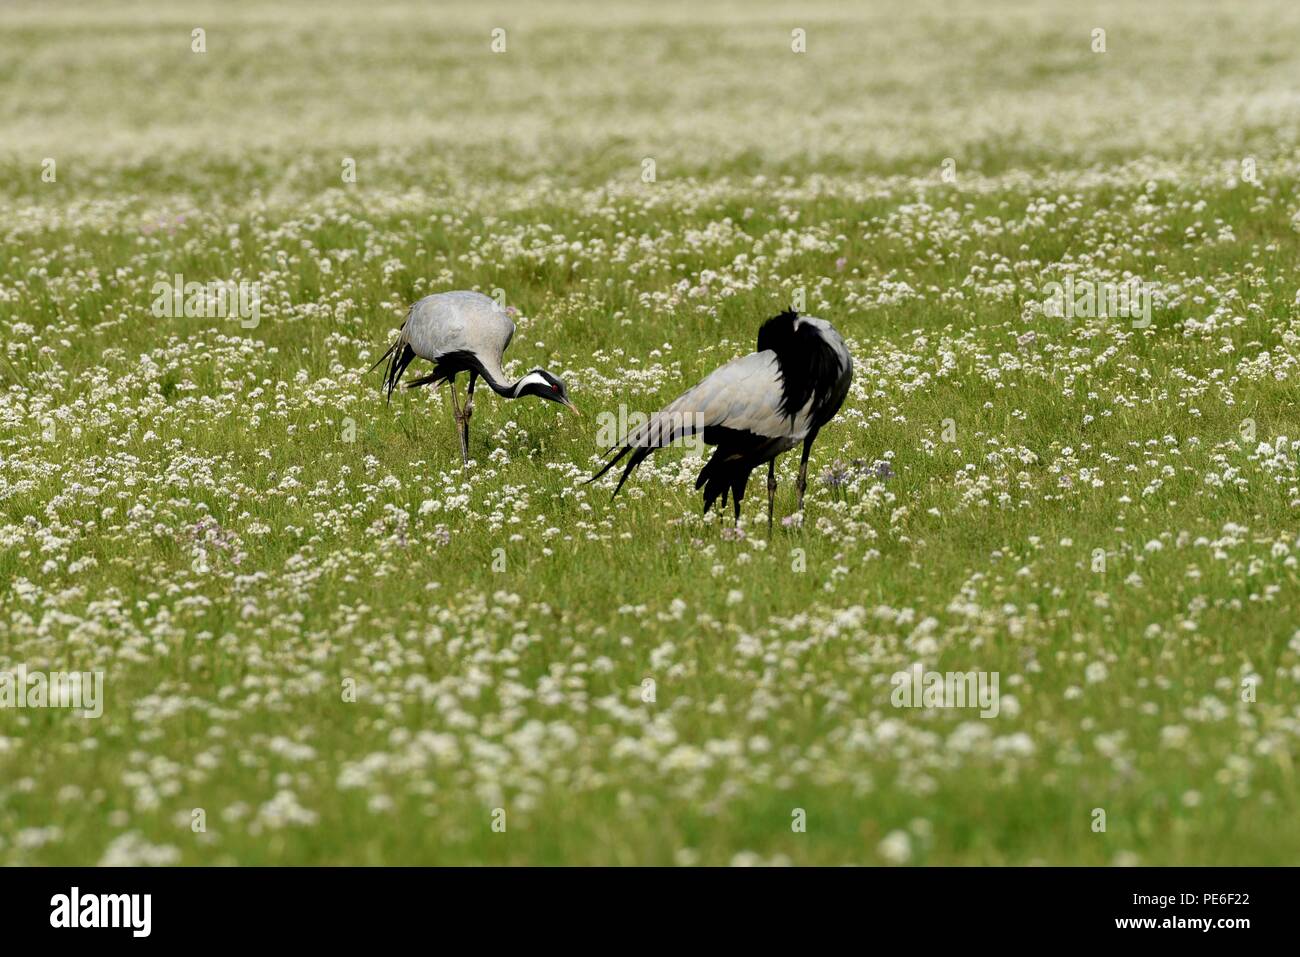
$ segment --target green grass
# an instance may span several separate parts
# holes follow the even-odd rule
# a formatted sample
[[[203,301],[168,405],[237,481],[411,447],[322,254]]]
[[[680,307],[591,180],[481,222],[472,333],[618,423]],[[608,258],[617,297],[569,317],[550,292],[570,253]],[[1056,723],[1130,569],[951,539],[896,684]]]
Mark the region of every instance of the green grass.
[[[1289,5],[1051,4],[656,5],[637,11],[569,1],[482,10],[471,4],[281,5],[9,4],[0,21],[0,396],[0,670],[102,670],[107,700],[97,721],[63,709],[0,709],[0,863],[353,863],[1300,864],[1295,762],[1300,724],[1300,643],[1296,621],[1300,342],[1296,43],[1300,17]],[[766,530],[761,476],[751,486],[741,530],[701,510],[684,451],[659,452],[611,503],[611,484],[581,485],[601,462],[596,430],[608,415],[652,410],[752,344],[760,322],[799,296],[847,337],[856,362],[853,394],[815,447],[803,521]],[[478,396],[470,468],[462,470],[446,395],[418,389],[383,403],[375,362],[412,299],[448,288],[502,289],[520,327],[507,357],[515,375],[540,364],[565,377],[585,419],[537,401]],[[1041,314],[1050,281],[1121,279],[1127,270],[1157,285],[1151,325]],[[891,675],[911,666],[998,674],[1001,713],[892,707]],[[261,322],[153,316],[154,282],[250,278],[262,284]],[[794,512],[797,456],[779,462],[778,518]],[[790,52],[793,28],[807,29],[808,54]],[[189,52],[194,27],[207,30],[208,53]],[[507,52],[489,52],[495,26],[507,28]]]

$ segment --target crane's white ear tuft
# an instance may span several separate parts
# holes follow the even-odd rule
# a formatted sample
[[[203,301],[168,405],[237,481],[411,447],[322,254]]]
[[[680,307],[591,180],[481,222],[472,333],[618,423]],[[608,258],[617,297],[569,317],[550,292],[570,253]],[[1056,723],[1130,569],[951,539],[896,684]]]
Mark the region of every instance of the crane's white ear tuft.
[[[547,380],[536,371],[532,371],[519,380],[515,388],[515,396],[520,395],[524,389],[531,385],[538,385],[549,388],[549,384]]]

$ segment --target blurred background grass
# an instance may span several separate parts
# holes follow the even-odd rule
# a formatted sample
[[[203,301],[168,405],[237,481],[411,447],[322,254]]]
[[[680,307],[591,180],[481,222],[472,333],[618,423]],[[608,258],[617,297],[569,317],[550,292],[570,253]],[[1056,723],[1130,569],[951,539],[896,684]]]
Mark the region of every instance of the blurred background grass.
[[[946,0],[893,3],[695,3],[667,0],[650,5],[571,1],[562,3],[6,3],[0,10],[0,153],[21,169],[49,154],[74,162],[99,156],[184,180],[188,169],[229,162],[269,180],[298,180],[295,158],[338,153],[378,160],[389,183],[420,182],[443,167],[472,168],[499,180],[539,175],[596,183],[652,155],[662,176],[739,171],[916,173],[955,156],[962,169],[992,173],[1012,167],[1075,167],[1132,156],[1178,157],[1207,150],[1238,153],[1294,145],[1300,118],[1300,7],[1285,3],[1224,4],[1201,0],[1060,3],[1041,0],[971,4]],[[69,168],[68,186],[94,182],[98,168]],[[506,29],[507,52],[495,55],[488,44],[494,27]],[[791,29],[807,30],[807,54],[791,54]],[[206,30],[207,54],[191,53],[191,29]],[[1092,53],[1091,30],[1106,29],[1107,53]],[[25,188],[12,167],[2,189]]]

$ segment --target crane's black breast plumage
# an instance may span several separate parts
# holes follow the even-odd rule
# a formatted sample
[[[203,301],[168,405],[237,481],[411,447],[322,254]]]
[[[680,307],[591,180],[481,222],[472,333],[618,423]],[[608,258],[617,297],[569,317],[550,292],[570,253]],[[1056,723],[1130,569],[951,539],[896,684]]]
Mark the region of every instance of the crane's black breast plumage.
[[[773,351],[776,355],[780,373],[782,393],[778,411],[791,420],[814,398],[811,419],[820,427],[837,412],[845,397],[838,388],[843,372],[839,357],[817,328],[809,322],[799,322],[799,315],[793,310],[787,310],[764,323],[758,332],[757,351]]]

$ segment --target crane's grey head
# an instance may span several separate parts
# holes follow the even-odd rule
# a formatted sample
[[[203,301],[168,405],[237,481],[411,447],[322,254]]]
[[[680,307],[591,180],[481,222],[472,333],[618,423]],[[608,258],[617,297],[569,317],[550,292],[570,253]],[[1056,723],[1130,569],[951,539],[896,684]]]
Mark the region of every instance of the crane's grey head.
[[[537,368],[532,370],[520,380],[515,390],[515,398],[530,395],[557,402],[576,413],[581,414],[568,398],[566,386],[562,380],[543,369]]]

